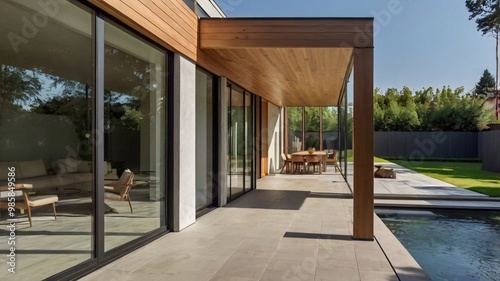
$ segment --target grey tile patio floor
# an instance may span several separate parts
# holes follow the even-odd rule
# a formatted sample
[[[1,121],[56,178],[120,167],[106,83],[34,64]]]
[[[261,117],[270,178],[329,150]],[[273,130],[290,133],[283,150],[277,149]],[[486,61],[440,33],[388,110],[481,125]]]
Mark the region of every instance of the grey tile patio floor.
[[[198,219],[195,224],[180,232],[168,234],[124,257],[85,277],[80,280],[213,280],[388,280],[399,280],[386,256],[376,241],[352,241],[352,199],[336,198],[339,193],[347,194],[351,192],[341,177],[330,173],[325,175],[283,175],[269,176],[257,181],[257,189],[237,199],[225,207],[219,208]],[[384,243],[397,250],[392,251],[401,261],[404,268],[411,269],[408,276],[425,280],[425,275],[411,257],[397,252],[405,252],[397,240]],[[379,223],[374,230],[381,235],[388,235],[385,226]]]

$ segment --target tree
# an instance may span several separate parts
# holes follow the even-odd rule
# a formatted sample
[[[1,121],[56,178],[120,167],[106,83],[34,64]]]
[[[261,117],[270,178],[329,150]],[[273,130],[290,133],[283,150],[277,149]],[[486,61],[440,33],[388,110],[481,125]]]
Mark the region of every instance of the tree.
[[[42,83],[40,80],[40,73],[36,70],[27,70],[12,66],[4,65],[0,65],[0,109],[5,110],[11,110],[22,111],[24,106],[28,106],[39,101],[40,99],[40,93],[42,89]]]
[[[380,94],[378,88],[375,92],[374,97],[374,121],[375,131],[476,131],[484,129],[492,120],[488,109],[483,107],[484,97],[478,96],[474,97],[469,94],[464,94],[464,88],[462,87],[452,90],[449,86],[434,90],[430,87],[413,93],[409,88],[405,87],[400,91],[393,89],[388,89],[384,95]]]
[[[487,69],[485,70],[484,70],[483,74],[478,83],[476,84],[474,92],[475,95],[485,97],[487,94],[485,90],[485,89],[489,88],[493,88],[495,85],[495,79]]]
[[[488,33],[492,34],[496,41],[496,68],[495,91],[496,110],[497,114],[497,121],[499,117],[498,114],[498,77],[499,73],[498,69],[499,57],[498,58],[499,44],[500,22],[500,0],[466,0],[466,6],[470,14],[469,20],[476,18],[475,22],[476,22],[478,31],[481,31],[484,35]]]

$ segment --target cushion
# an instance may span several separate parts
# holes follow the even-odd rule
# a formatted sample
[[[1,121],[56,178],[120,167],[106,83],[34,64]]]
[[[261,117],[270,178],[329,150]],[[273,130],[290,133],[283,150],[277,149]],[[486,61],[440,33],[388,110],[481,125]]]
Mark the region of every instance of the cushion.
[[[129,170],[131,169],[126,169],[122,174],[118,181],[118,185],[126,185],[128,180],[129,180],[129,177],[132,177],[133,179],[133,173]]]
[[[65,159],[58,159],[57,162],[59,168],[59,172],[60,174],[69,173],[73,173],[78,172],[78,160],[71,158],[67,158]]]
[[[106,175],[112,172],[111,163],[106,161],[104,161],[104,166],[103,164],[104,170],[104,175]]]
[[[30,202],[30,206],[33,207],[41,206],[58,202],[58,196],[56,195],[47,195],[45,196],[39,196],[31,197],[29,198]]]
[[[46,188],[56,187],[69,185],[73,185],[74,183],[74,178],[71,176],[66,176],[70,174],[67,174],[63,175],[51,175],[36,177],[17,181],[20,183],[27,183],[32,184],[34,189],[38,190]]]
[[[85,161],[77,160],[77,169],[79,173],[87,173],[92,172],[92,161]]]
[[[57,160],[58,170],[59,168],[59,174],[70,173],[92,173],[92,161],[86,161],[78,160],[71,158],[67,158],[65,159],[61,159]],[[108,162],[104,161],[103,169],[104,175],[106,175],[112,172],[112,166],[110,162]]]
[[[19,164],[19,168],[21,171],[23,179],[24,178],[28,178],[47,175],[47,173],[43,159],[36,159],[38,160],[26,161],[20,161]]]
[[[56,159],[57,169],[57,173],[61,175],[67,173],[65,164],[64,159],[58,159],[57,161]]]
[[[0,162],[0,180],[7,180],[9,171],[8,168],[11,167],[15,167],[16,179],[18,178],[22,178],[22,174],[19,168],[18,163],[17,161],[11,161],[9,162]]]
[[[121,200],[122,198],[120,194],[118,194],[110,192],[106,192],[104,193],[104,197],[105,199],[114,200]]]

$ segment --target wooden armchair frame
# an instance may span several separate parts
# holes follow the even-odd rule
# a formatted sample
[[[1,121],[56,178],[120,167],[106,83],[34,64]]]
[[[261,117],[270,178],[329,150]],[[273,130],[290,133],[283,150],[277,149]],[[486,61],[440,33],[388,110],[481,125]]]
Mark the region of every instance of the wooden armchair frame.
[[[22,194],[24,201],[15,201],[15,208],[21,210],[22,214],[27,208],[28,212],[28,217],[31,228],[32,226],[32,209],[37,207],[51,204],[52,206],[55,220],[57,219],[56,208],[55,203],[58,202],[58,195],[52,195],[34,196],[30,197],[29,193],[33,186],[32,184],[15,184],[13,189],[22,191]],[[8,202],[2,201],[0,204],[0,208],[4,209],[8,209]],[[9,191],[9,186],[1,186],[0,191],[4,192]]]
[[[108,200],[119,201],[128,201],[129,206],[132,214],[133,210],[132,205],[130,199],[130,190],[133,183],[134,175],[130,170],[125,170],[118,181],[105,181],[104,186],[104,198]]]

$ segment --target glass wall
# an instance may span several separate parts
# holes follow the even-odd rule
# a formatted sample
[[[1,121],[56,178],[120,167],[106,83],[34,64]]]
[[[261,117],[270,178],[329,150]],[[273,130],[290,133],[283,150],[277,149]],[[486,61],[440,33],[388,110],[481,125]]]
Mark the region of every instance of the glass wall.
[[[0,44],[0,186],[7,186],[7,182],[32,185],[32,188],[18,189],[15,199],[15,210],[7,210],[8,192],[1,193],[0,236],[7,238],[11,233],[7,226],[15,225],[15,242],[9,246],[17,248],[12,259],[4,251],[0,256],[0,280],[40,280],[93,258],[93,171],[92,126],[94,95],[93,85],[92,32],[93,12],[81,5],[59,1],[58,12],[50,17],[40,11],[39,1],[3,1],[0,5],[0,33],[4,36]],[[23,191],[29,200],[42,205],[28,212]],[[57,218],[54,217],[52,202],[56,201]],[[7,240],[5,238],[1,250],[7,249]],[[11,266],[15,266],[15,274],[8,271]]]
[[[339,118],[338,117],[339,126],[338,130],[339,138],[339,148],[338,161],[341,168],[345,177],[346,177],[348,173],[347,166],[347,159],[349,151],[347,149],[347,99],[345,91],[341,96],[341,101],[338,106]]]
[[[302,151],[303,149],[303,107],[287,107],[288,135],[288,153],[292,153],[298,151]]]
[[[4,269],[0,273],[0,280],[42,280],[85,262],[95,265],[114,253],[104,253],[130,241],[140,242],[144,235],[165,226],[166,152],[166,53],[114,24],[95,16],[95,12],[76,1],[51,1],[52,7],[45,1],[4,1],[0,5],[0,32],[7,36],[0,43],[0,191],[8,187],[8,181],[18,183],[16,192],[1,191],[0,234],[8,234],[6,225],[15,224],[16,246],[16,275]],[[15,209],[7,210],[10,195],[15,197]],[[8,257],[2,253],[0,262],[6,266]],[[96,181],[97,175],[104,174],[105,181]],[[39,206],[31,210],[29,201]],[[104,229],[98,226],[104,221]],[[103,204],[106,210],[99,211]]]
[[[228,110],[228,154],[227,158],[228,164],[228,182],[227,180],[228,190],[227,195],[229,201],[248,191],[254,188],[254,173],[255,157],[254,146],[255,126],[254,115],[255,107],[254,96],[233,84],[228,84],[226,95]]]
[[[313,148],[316,150],[320,150],[321,144],[320,146],[321,141],[320,136],[320,122],[321,118],[320,107],[304,107],[305,114],[304,115],[304,119],[305,133],[304,131],[305,142],[304,149],[308,149]]]
[[[254,166],[253,168],[255,158],[254,153],[254,144],[255,140],[254,133],[254,108],[253,95],[245,91],[245,121],[244,125],[245,135],[244,141],[245,145],[245,167],[244,171],[245,179],[245,191],[248,191],[252,189],[253,184]]]
[[[330,154],[334,150],[338,150],[339,146],[338,114],[337,107],[322,107],[322,142],[322,146],[323,150],[327,150]]]
[[[338,116],[338,112],[337,107],[322,107],[322,150],[327,151],[329,159],[333,160],[334,154],[333,156],[334,150],[337,150],[337,163],[339,159],[339,139]],[[338,163],[338,164],[340,168],[340,163]]]
[[[328,155],[327,163],[332,163],[334,155],[334,150],[337,150],[337,164],[344,175],[349,168],[347,159],[352,159],[352,106],[348,106],[347,94],[347,90],[341,95],[340,104],[336,107],[287,107],[288,145],[288,153],[314,148],[317,150],[327,151]],[[304,137],[304,143],[301,141]],[[302,128],[306,129],[303,132]]]
[[[314,148],[317,150],[329,150],[330,154],[334,149],[338,151],[339,145],[339,135],[338,128],[339,124],[338,117],[338,111],[337,107],[287,107],[287,122],[289,135],[288,144],[288,149],[289,153],[302,150],[306,150],[310,148]],[[304,137],[304,143],[302,143],[302,137]],[[302,130],[303,127],[305,131]]]
[[[354,153],[352,144],[353,128],[353,109],[352,102],[350,102],[352,90],[352,85],[349,83],[342,94],[338,108],[339,117],[338,120],[339,124],[338,128],[339,136],[339,157],[338,161],[341,168],[344,176],[347,182],[352,186],[353,184],[353,167],[352,163],[354,158]],[[352,78],[352,72],[351,75]]]
[[[127,32],[122,30],[108,20],[105,24],[105,133],[105,167],[109,167],[108,172],[116,170],[116,176],[123,180],[127,177],[126,171],[132,172],[134,176],[133,186],[114,186],[114,194],[109,194],[108,186],[113,187],[112,182],[105,182],[105,196],[107,207],[105,219],[105,246],[107,250],[123,244],[159,227],[162,214],[160,203],[165,198],[164,189],[164,177],[162,173],[165,169],[165,137],[166,119],[165,115],[166,103],[165,93],[166,87],[164,69],[165,71],[166,54]],[[123,191],[129,187],[130,191]]]
[[[244,175],[246,143],[245,134],[245,119],[244,94],[242,90],[232,85],[231,89],[230,98],[231,101],[229,111],[230,144],[229,142],[231,183],[230,188],[230,195],[232,199],[242,194],[244,190]]]
[[[214,77],[210,74],[200,69],[197,69],[196,76],[196,208],[199,211],[216,204],[217,196],[216,182],[217,178],[217,173],[215,169],[214,160],[216,153],[214,138],[217,134],[215,126],[217,117],[215,107],[216,103],[214,99]]]

